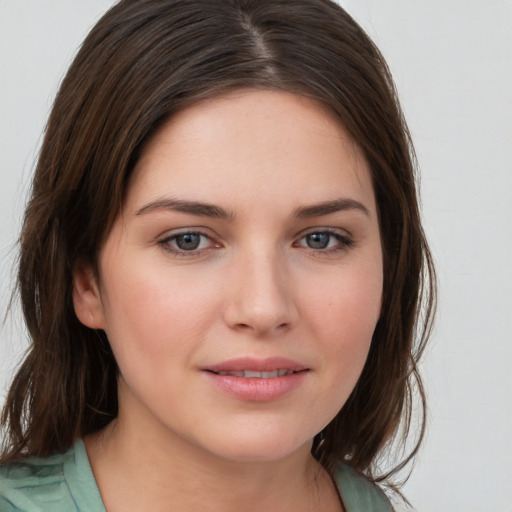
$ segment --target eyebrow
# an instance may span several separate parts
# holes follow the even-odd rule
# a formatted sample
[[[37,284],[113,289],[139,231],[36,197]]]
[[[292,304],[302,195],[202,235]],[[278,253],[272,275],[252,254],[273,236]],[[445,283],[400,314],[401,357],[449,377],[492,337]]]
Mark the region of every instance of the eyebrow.
[[[367,207],[359,201],[347,198],[341,198],[329,201],[297,208],[294,213],[297,218],[308,218],[317,217],[334,213],[339,211],[354,210],[359,210],[367,216],[369,217],[370,213]]]
[[[167,198],[163,198],[149,203],[136,211],[136,215],[141,215],[160,210],[167,210],[185,213],[200,216],[224,219],[234,219],[234,213],[212,204],[194,201]]]
[[[163,198],[148,203],[136,211],[135,215],[141,215],[161,210],[167,210],[185,213],[197,216],[201,216],[222,219],[233,220],[235,216],[233,212],[212,204],[202,202],[169,198]],[[298,218],[312,218],[348,210],[357,210],[363,212],[366,216],[370,216],[369,210],[361,202],[347,198],[338,199],[305,206],[297,208],[294,212],[294,216]]]

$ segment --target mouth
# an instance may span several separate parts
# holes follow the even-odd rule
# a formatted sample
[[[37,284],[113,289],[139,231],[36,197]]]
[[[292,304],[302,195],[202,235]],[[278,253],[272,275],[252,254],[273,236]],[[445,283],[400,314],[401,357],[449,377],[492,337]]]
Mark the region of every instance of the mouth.
[[[307,371],[307,369],[302,369],[297,371],[289,369],[279,369],[271,371],[240,370],[235,370],[231,371],[227,370],[218,371],[208,370],[212,373],[222,376],[227,376],[240,377],[250,379],[269,379],[288,376],[298,372]]]
[[[250,357],[245,357],[226,361],[203,368],[203,372],[208,376],[209,382],[222,391],[238,400],[249,402],[271,402],[288,396],[307,382],[307,375],[312,369],[293,360],[279,357],[262,359]]]
[[[308,372],[311,369],[298,362],[290,359],[279,357],[267,358],[263,359],[246,357],[228,360],[202,369],[213,376],[233,378],[261,380],[270,379],[278,379],[289,378],[296,374]]]

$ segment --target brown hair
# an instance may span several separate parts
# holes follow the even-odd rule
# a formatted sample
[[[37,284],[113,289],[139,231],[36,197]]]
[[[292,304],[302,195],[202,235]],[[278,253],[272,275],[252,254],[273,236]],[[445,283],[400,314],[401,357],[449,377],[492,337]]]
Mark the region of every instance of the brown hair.
[[[424,412],[425,400],[417,365],[431,329],[435,291],[434,269],[421,226],[415,186],[414,153],[388,68],[372,41],[339,5],[325,0],[122,0],[104,15],[85,40],[61,85],[47,126],[21,233],[18,288],[31,340],[30,348],[10,388],[1,420],[7,431],[1,462],[13,461],[27,454],[44,455],[69,448],[74,439],[103,428],[117,413],[117,366],[104,333],[84,327],[75,316],[72,299],[72,270],[78,260],[95,265],[102,243],[120,211],[135,162],[148,139],[168,117],[192,102],[241,87],[276,88],[312,97],[329,106],[362,149],[370,166],[379,213],[384,257],[384,288],[381,314],[362,375],[344,407],[313,443],[313,455],[330,471],[342,459],[377,482],[393,473],[377,474],[377,461],[399,432],[405,440],[410,428],[413,390],[418,390]],[[424,413],[413,448],[394,469],[400,469],[416,452],[424,431]]]

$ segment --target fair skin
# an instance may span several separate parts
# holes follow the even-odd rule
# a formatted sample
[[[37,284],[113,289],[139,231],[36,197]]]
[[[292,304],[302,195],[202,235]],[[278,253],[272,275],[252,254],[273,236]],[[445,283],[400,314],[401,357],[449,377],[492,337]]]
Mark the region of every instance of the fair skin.
[[[99,256],[98,276],[86,265],[76,266],[73,298],[78,318],[88,327],[105,330],[119,366],[119,416],[103,432],[85,438],[89,459],[107,510],[202,511],[339,511],[344,509],[331,480],[310,454],[312,440],[340,410],[356,383],[367,356],[373,331],[380,313],[382,289],[382,253],[375,200],[368,167],[362,155],[338,121],[321,104],[303,97],[280,91],[244,90],[194,104],[171,118],[149,142],[135,168],[123,210],[109,234]]]

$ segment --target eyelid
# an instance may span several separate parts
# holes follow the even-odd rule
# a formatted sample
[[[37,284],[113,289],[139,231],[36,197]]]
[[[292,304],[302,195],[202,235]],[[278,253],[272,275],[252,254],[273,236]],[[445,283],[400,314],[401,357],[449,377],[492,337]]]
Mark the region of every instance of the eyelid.
[[[166,252],[184,257],[191,256],[195,256],[211,249],[223,247],[216,239],[203,228],[186,227],[188,228],[181,228],[164,232],[164,233],[157,238],[157,244],[163,248]],[[210,240],[209,247],[204,247],[196,249],[188,250],[181,249],[172,245],[171,242],[180,236],[186,235],[191,234],[198,235],[203,238]]]
[[[348,238],[352,238],[352,233],[346,229],[342,228],[327,226],[312,226],[314,227],[309,227],[305,229],[298,234],[297,238],[303,237],[313,233],[327,233],[340,235]]]
[[[344,239],[353,241],[353,235],[349,231],[345,229],[329,227],[325,226],[315,226],[306,229],[301,232],[297,235],[296,240],[300,240],[309,235],[316,233],[326,233],[337,237],[341,237]]]
[[[223,248],[222,244],[216,240],[217,236],[212,236],[207,228],[186,227],[170,230],[165,232],[156,239],[156,243],[160,246],[167,252],[177,256],[186,257],[196,256],[217,248]],[[354,244],[354,240],[351,234],[345,229],[329,227],[324,226],[320,227],[308,227],[296,236],[292,246],[307,249],[313,254],[324,255],[337,253],[349,250]],[[208,247],[200,247],[196,249],[185,250],[175,246],[170,243],[181,235],[193,234],[209,240]],[[316,234],[314,233],[327,234],[335,238],[338,243],[333,247],[319,248],[309,247],[300,243],[309,235]]]
[[[346,251],[353,247],[355,242],[351,234],[346,230],[338,228],[326,227],[312,227],[300,233],[298,237],[295,240],[294,245],[300,247],[307,249],[314,255],[327,255]],[[297,245],[309,235],[315,234],[316,233],[327,234],[334,237],[338,240],[338,244],[334,247],[318,248],[309,247],[306,245]]]

